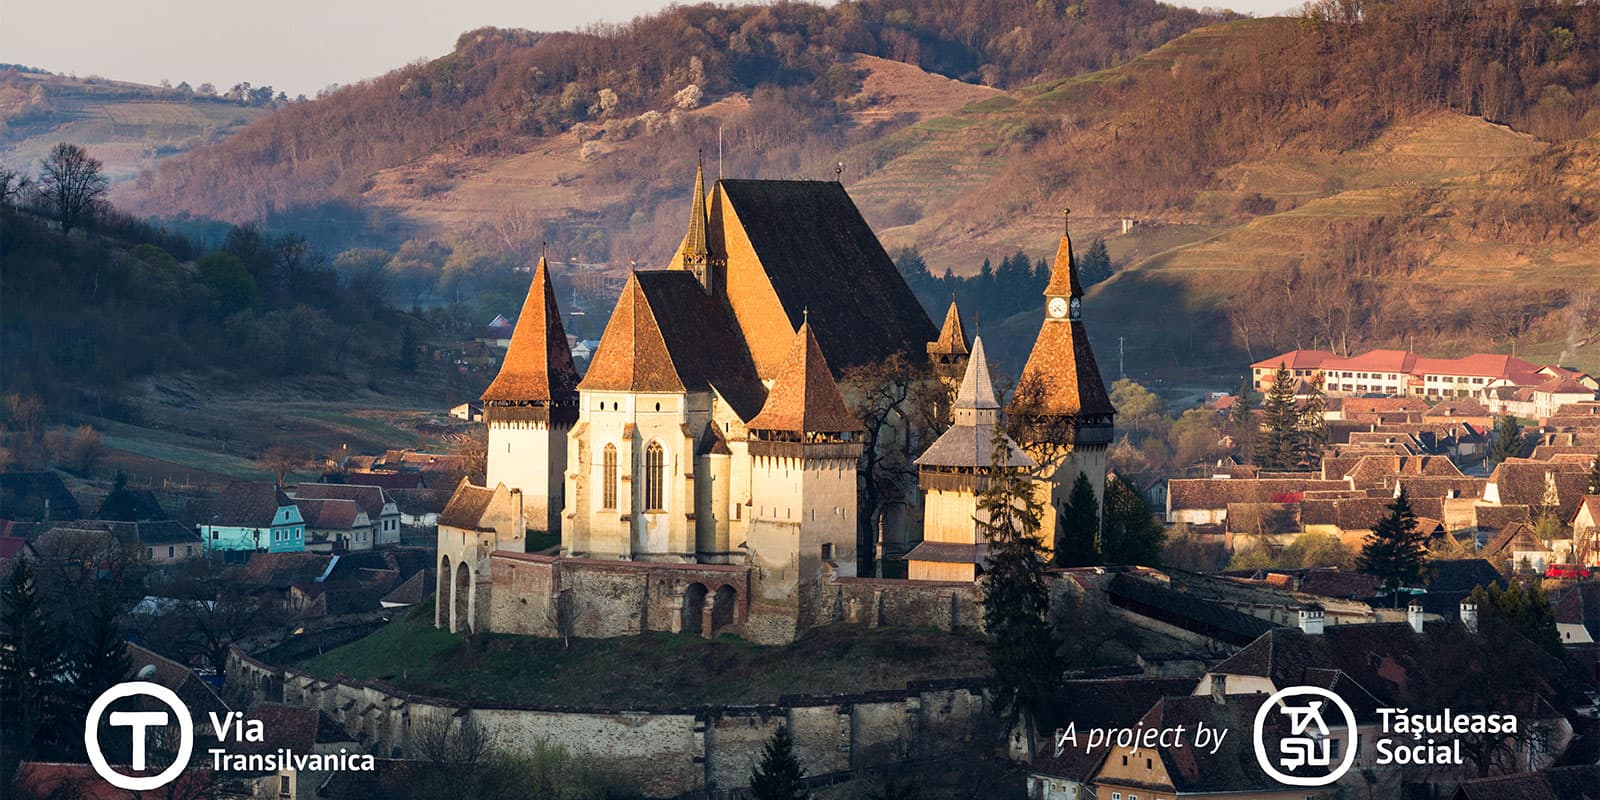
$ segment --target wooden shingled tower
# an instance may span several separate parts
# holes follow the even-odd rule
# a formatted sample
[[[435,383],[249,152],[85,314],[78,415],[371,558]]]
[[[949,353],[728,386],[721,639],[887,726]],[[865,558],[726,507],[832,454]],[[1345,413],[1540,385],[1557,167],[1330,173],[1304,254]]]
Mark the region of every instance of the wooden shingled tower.
[[[1082,313],[1083,287],[1079,277],[1068,226],[1066,222],[1046,290],[1046,315],[1007,410],[1024,448],[1041,466],[1041,477],[1050,483],[1050,510],[1045,521],[1050,531],[1080,471],[1088,477],[1098,500],[1103,500],[1106,475],[1106,452],[1114,436],[1114,410],[1091,348]]]
[[[560,316],[546,258],[541,255],[499,373],[481,396],[488,419],[549,419],[552,414],[575,418],[576,390],[578,375]]]
[[[807,319],[802,323],[790,352],[779,368],[775,382],[760,412],[747,426],[755,438],[795,440],[840,439],[848,434],[863,431],[862,423],[849,411]]]
[[[510,489],[520,490],[528,500],[523,506],[528,527],[541,531],[558,530],[562,479],[567,457],[566,436],[578,417],[578,375],[562,323],[546,259],[541,255],[499,373],[482,396],[488,428],[487,484],[490,488],[502,483]]]

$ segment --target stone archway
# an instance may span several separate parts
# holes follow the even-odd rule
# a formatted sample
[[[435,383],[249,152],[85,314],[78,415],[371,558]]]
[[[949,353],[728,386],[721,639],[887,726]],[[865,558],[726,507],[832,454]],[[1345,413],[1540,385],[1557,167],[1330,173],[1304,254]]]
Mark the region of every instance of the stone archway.
[[[453,630],[453,625],[451,617],[451,604],[453,597],[452,574],[452,566],[449,556],[445,555],[441,557],[438,567],[436,592],[435,596],[436,614],[435,624],[437,628]]]
[[[465,632],[469,633],[473,632],[472,617],[472,578],[471,571],[466,563],[462,562],[457,565],[454,583],[454,593],[452,613],[452,632]]]
[[[711,625],[710,634],[714,636],[728,626],[734,623],[736,616],[737,592],[732,586],[725,584],[718,589],[713,598],[711,614]]]
[[[696,582],[689,585],[685,591],[680,631],[684,633],[701,634],[708,589],[704,584]]]

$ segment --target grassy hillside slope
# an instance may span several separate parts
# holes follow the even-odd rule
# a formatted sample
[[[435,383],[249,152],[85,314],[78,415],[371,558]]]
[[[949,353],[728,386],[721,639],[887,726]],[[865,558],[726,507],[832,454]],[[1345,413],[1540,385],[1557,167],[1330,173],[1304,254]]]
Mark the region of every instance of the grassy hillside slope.
[[[129,181],[160,160],[218,140],[268,113],[267,109],[221,100],[180,96],[175,90],[127,82],[0,70],[0,163],[32,172],[53,145],[64,140],[82,145],[105,164],[105,174],[115,182]]]

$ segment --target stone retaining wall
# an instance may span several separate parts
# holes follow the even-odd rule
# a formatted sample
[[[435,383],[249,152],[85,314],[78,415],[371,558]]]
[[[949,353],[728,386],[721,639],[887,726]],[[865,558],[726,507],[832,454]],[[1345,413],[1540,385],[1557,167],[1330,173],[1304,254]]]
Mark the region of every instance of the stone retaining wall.
[[[603,775],[647,796],[724,798],[747,786],[749,774],[765,742],[780,725],[787,725],[795,739],[796,752],[809,775],[822,785],[866,771],[951,755],[984,751],[995,742],[995,724],[978,681],[945,681],[908,684],[905,690],[843,695],[782,697],[777,703],[742,706],[612,709],[547,706],[466,706],[454,701],[413,695],[379,682],[321,679],[293,668],[275,667],[236,648],[231,651],[227,671],[231,690],[256,700],[282,702],[324,710],[376,755],[404,758],[410,754],[409,732],[424,718],[446,719],[456,726],[470,720],[504,746],[530,748],[538,741],[558,742],[576,756],[592,762]]]

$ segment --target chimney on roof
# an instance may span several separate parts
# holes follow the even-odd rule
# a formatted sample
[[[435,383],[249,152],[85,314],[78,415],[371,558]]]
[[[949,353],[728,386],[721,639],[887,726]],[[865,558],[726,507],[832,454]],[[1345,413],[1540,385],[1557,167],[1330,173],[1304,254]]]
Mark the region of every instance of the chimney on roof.
[[[1478,630],[1478,610],[1477,605],[1473,602],[1468,600],[1462,602],[1460,606],[1460,619],[1462,624],[1469,633],[1477,634]]]
[[[1299,629],[1309,635],[1323,635],[1325,622],[1325,614],[1323,609],[1314,605],[1299,609],[1298,613]]]
[[[1212,673],[1210,676],[1210,692],[1212,700],[1219,705],[1226,705],[1226,675],[1219,673]]]
[[[1420,602],[1414,601],[1407,607],[1407,620],[1414,631],[1420,634],[1424,632],[1424,614],[1423,607]]]

